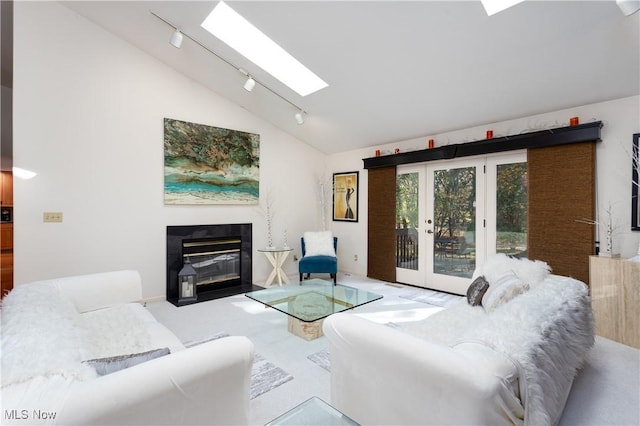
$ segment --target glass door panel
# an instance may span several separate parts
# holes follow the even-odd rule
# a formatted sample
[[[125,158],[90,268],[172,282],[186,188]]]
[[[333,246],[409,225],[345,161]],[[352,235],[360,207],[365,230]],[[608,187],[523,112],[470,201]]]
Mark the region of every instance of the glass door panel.
[[[496,252],[518,257],[526,257],[527,251],[527,164],[523,163],[497,164],[496,197]]]
[[[398,282],[420,286],[424,286],[424,254],[422,248],[422,242],[424,230],[421,226],[424,222],[424,197],[421,193],[424,189],[424,166],[399,168],[396,183],[396,278]]]
[[[465,277],[470,277],[475,267],[475,229],[476,207],[476,172],[475,167],[469,167],[446,170],[434,170],[434,273]]]
[[[433,240],[429,242],[430,250],[427,266],[427,287],[464,295],[470,282],[470,278],[475,270],[478,252],[484,252],[479,244],[484,241],[483,234],[478,234],[478,213],[484,213],[483,198],[478,198],[477,194],[483,194],[484,178],[478,178],[478,170],[482,170],[483,164],[477,161],[458,161],[448,166],[427,165],[427,233]]]
[[[396,267],[414,270],[418,270],[418,256],[419,250],[418,231],[418,198],[419,196],[418,173],[407,173],[397,175],[396,198],[396,237],[397,241],[396,252]]]
[[[494,156],[487,159],[486,175],[487,187],[486,193],[487,203],[486,223],[487,243],[487,254],[503,253],[512,256],[521,257],[527,255],[527,228],[528,192],[526,152],[516,152],[506,155]]]

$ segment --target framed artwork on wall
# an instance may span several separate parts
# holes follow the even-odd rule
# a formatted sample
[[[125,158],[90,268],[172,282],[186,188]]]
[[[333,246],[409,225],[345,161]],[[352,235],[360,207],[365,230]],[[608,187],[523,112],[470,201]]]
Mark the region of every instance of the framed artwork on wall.
[[[164,204],[259,204],[259,160],[260,136],[256,134],[165,118],[164,125]]]
[[[632,208],[631,229],[634,231],[640,231],[640,133],[638,133],[633,135],[632,164],[632,203],[631,201]]]
[[[359,188],[359,171],[352,172],[336,173],[333,174],[333,221],[358,222],[359,210],[358,212]]]

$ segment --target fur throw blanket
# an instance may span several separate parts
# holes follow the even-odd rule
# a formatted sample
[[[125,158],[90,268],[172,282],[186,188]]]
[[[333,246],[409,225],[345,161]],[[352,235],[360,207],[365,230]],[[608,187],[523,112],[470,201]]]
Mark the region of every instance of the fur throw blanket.
[[[525,425],[546,425],[557,424],[564,408],[575,375],[584,362],[588,352],[594,343],[594,323],[587,286],[571,278],[551,275],[532,286],[530,290],[490,312],[486,312],[482,306],[471,306],[464,302],[437,313],[422,321],[403,325],[399,327],[408,333],[453,347],[464,342],[478,342],[490,347],[512,360],[518,366],[519,374],[521,399],[525,408]]]
[[[2,367],[2,387],[25,382],[34,379],[61,377],[72,381],[93,379],[97,377],[95,369],[82,361],[99,358],[144,352],[153,349],[151,338],[143,319],[135,314],[127,304],[80,314],[71,301],[54,286],[41,283],[32,283],[15,287],[2,301],[2,332],[1,345]]]
[[[97,376],[93,367],[81,363],[90,355],[84,350],[83,343],[88,337],[86,330],[79,326],[80,317],[72,303],[60,294],[55,287],[43,284],[35,283],[16,287],[2,300],[2,386],[23,382],[39,376],[49,377],[59,375],[69,378],[83,380]]]

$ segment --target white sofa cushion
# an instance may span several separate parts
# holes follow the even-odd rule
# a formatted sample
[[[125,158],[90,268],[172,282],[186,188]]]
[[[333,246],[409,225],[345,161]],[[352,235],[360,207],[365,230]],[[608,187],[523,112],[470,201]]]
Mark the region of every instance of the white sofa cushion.
[[[321,231],[319,232],[305,232],[303,235],[305,246],[305,256],[329,256],[336,257],[336,253],[334,247],[334,241],[332,231]]]
[[[101,358],[147,351],[158,347],[153,347],[143,319],[138,311],[141,306],[137,304],[123,304],[118,306],[87,312],[81,315],[82,322],[88,333],[88,338],[90,353],[86,359]]]
[[[173,333],[157,321],[149,311],[139,303],[127,303],[118,306],[87,312],[80,315],[84,327],[89,331],[88,336],[90,354],[84,360],[139,353],[160,348],[167,347],[173,353],[185,348]]]

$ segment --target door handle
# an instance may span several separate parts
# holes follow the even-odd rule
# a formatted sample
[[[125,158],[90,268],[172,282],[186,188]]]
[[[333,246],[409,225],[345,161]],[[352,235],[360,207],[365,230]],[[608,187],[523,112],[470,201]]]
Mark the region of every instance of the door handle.
[[[434,233],[433,230],[429,229],[426,231],[428,234],[433,234]]]

